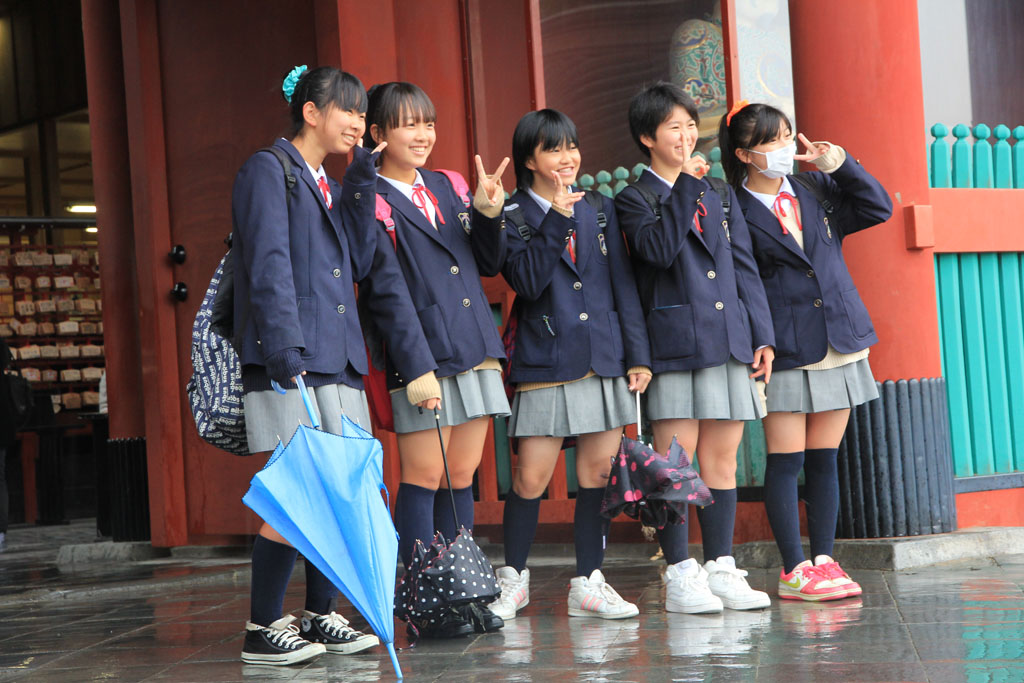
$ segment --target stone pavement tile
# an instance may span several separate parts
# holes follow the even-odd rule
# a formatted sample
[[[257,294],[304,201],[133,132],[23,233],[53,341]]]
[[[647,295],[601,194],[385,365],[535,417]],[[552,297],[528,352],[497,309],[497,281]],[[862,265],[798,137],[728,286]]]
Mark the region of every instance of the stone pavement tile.
[[[1024,663],[1018,662],[1014,663],[1000,662],[925,662],[922,664],[930,683],[1013,683],[1024,680]]]
[[[196,652],[194,647],[161,646],[141,649],[122,649],[94,648],[68,653],[40,670],[40,675],[44,677],[54,670],[102,670],[106,668],[130,668],[161,665],[165,667],[178,663]]]
[[[838,633],[848,625],[900,624],[902,620],[897,607],[865,607],[860,597],[842,600],[822,602],[786,601],[778,601],[768,613],[769,624],[773,627],[781,627],[788,632],[810,637],[820,634]]]
[[[1024,624],[1000,624],[979,625],[967,624],[949,624],[915,625],[908,626],[922,661],[977,660],[993,661],[997,660],[1024,661]]]
[[[756,679],[756,667],[713,664],[697,660],[692,662],[675,660],[670,664],[655,665],[641,669],[603,667],[600,672],[601,680],[617,683],[649,683],[688,682],[741,683],[753,683]],[[584,681],[589,679],[580,677],[572,680]]]
[[[947,606],[924,605],[915,607],[900,610],[903,621],[908,624],[923,623],[966,623],[970,624],[993,623],[1015,623],[1024,622],[1024,608],[1011,607],[1007,608],[998,608],[989,606],[973,605]]]
[[[0,681],[10,680],[23,675],[27,676],[33,673],[41,667],[61,657],[67,653],[59,652],[14,653],[0,648]]]
[[[790,629],[774,630],[764,635],[759,646],[761,664],[783,664],[789,662],[840,662],[851,663],[872,662],[915,661],[917,657],[915,646],[905,625],[885,625],[878,624],[866,626],[853,625],[829,632],[822,632],[809,637]]]
[[[93,681],[117,681],[121,683],[131,683],[145,680],[165,669],[167,665],[147,665],[127,667],[105,666],[89,669],[45,669],[37,675],[27,676],[25,680],[38,680],[47,683],[83,683]]]
[[[926,682],[930,680],[923,666],[918,662],[902,662],[895,661],[874,663],[842,663],[820,662],[775,664],[759,666],[757,670],[757,681],[767,683],[777,683],[781,681],[788,683],[820,683],[824,681],[832,681],[839,683],[905,682],[910,683]]]

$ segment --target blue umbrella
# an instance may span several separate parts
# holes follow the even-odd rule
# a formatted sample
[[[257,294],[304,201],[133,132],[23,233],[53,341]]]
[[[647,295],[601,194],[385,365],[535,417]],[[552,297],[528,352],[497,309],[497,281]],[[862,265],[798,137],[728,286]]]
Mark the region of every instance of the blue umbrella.
[[[398,679],[403,677],[394,646],[394,623],[395,567],[398,545],[397,534],[381,491],[387,493],[383,479],[383,453],[380,441],[343,415],[343,436],[322,431],[303,381],[297,377],[298,387],[314,427],[299,426],[287,445],[279,443],[265,467],[253,477],[243,502],[279,533],[331,580],[362,614],[386,646]]]

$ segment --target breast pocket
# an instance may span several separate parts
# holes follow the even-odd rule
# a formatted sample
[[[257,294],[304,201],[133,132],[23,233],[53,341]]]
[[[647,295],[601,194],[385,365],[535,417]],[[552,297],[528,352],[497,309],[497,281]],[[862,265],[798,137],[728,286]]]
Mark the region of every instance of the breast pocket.
[[[439,305],[435,304],[418,311],[419,320],[435,362],[441,364],[451,359],[454,354],[448,330],[444,323],[443,315]]]
[[[558,340],[556,322],[551,316],[545,316],[538,318],[529,318],[521,320],[518,327],[514,357],[515,361],[518,365],[535,368],[546,368],[554,366],[557,360]]]
[[[317,299],[310,297],[297,297],[297,305],[299,321],[305,347],[302,353],[303,357],[314,357],[317,353],[319,333],[319,327]]]
[[[696,354],[696,338],[693,312],[691,305],[673,305],[675,306],[659,307],[652,310],[647,319],[648,331],[653,358],[657,360],[670,360],[686,358]]]

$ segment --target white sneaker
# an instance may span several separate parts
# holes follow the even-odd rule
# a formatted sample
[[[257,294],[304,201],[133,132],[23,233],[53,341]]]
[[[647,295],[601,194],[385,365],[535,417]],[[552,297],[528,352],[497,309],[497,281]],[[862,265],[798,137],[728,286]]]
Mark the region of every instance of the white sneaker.
[[[589,577],[581,576],[571,579],[568,600],[568,616],[589,617],[594,617],[606,619],[621,619],[637,616],[639,611],[636,605],[626,601],[606,582],[602,573],[599,569],[595,569]]]
[[[515,618],[517,611],[529,604],[529,585],[530,571],[526,568],[520,573],[510,566],[504,566],[495,571],[497,582],[501,592],[500,597],[488,606],[492,613],[507,621]]]
[[[723,612],[723,601],[711,592],[708,583],[708,574],[692,557],[681,562],[668,566],[663,576],[666,593],[666,611],[694,614],[713,613]]]
[[[766,608],[770,606],[770,599],[767,593],[752,589],[746,581],[747,571],[736,569],[735,560],[732,556],[723,556],[714,560],[710,560],[705,563],[704,568],[708,575],[708,585],[712,593],[720,598],[724,607],[735,610],[745,610]]]

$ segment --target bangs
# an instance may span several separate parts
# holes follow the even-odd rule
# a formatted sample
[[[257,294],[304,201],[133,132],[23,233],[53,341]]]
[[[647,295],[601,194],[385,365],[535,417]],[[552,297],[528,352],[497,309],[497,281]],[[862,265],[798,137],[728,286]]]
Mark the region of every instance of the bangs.
[[[367,98],[365,90],[358,78],[346,72],[336,71],[326,85],[326,102],[344,111],[355,111],[359,113],[365,113],[367,109]]]
[[[539,118],[534,149],[539,145],[543,151],[549,151],[556,150],[564,144],[579,146],[578,134],[575,125],[569,117],[559,112],[551,110],[545,110],[541,113],[546,114]]]
[[[403,82],[395,82],[382,85],[374,91],[374,107],[367,123],[374,124],[385,130],[404,126],[410,118],[416,123],[435,123],[437,118],[436,110],[431,100],[423,90],[414,84]]]
[[[792,126],[787,116],[779,110],[772,107],[763,107],[757,113],[751,131],[750,140],[745,147],[752,148],[764,143],[770,142],[778,137],[785,129],[792,133]]]

